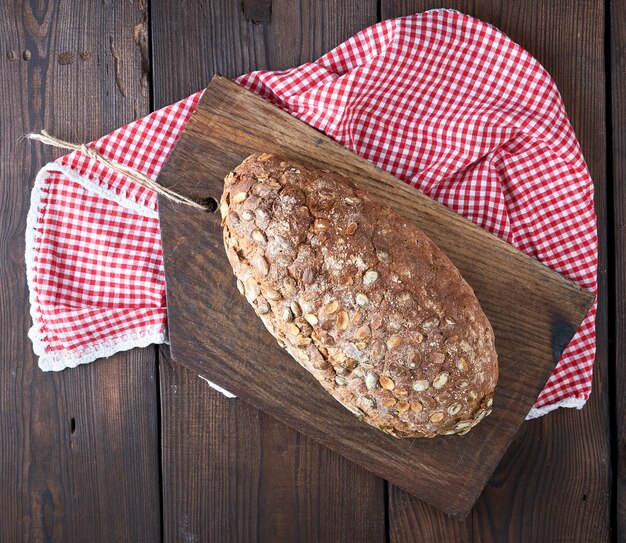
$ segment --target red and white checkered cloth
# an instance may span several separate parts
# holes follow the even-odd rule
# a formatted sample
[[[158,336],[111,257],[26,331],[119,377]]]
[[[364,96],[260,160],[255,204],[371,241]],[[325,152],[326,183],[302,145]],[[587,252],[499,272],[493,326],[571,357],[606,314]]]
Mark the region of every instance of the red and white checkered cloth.
[[[364,30],[314,62],[284,71],[257,71],[239,77],[236,81],[364,157],[589,290],[596,293],[597,239],[593,199],[594,187],[558,91],[544,67],[494,27],[454,11],[438,10],[383,22]],[[27,230],[27,267],[34,324],[30,333],[42,370],[60,370],[137,346],[167,341],[165,286],[156,195],[77,151],[46,166],[36,178]],[[200,98],[198,93],[119,129],[92,144],[101,154],[155,178]],[[538,416],[558,406],[581,407],[590,395],[595,346],[595,304],[566,350],[529,416]]]

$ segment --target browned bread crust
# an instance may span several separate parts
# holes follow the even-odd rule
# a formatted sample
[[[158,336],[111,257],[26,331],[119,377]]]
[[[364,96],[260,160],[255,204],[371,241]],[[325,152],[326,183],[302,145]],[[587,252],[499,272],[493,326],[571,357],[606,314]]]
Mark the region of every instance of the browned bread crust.
[[[366,422],[396,437],[431,437],[443,434],[464,434],[491,412],[492,394],[499,375],[493,331],[472,290],[445,254],[418,228],[389,207],[383,206],[341,174],[307,168],[268,154],[253,154],[227,176],[220,206],[224,228],[224,243],[240,289],[277,341],[341,403]]]

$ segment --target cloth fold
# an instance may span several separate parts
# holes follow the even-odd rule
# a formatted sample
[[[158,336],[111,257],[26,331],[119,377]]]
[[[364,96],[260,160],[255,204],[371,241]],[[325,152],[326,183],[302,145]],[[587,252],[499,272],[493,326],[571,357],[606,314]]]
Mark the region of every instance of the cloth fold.
[[[543,67],[529,54],[494,27],[452,10],[436,10],[380,23],[362,31],[316,61],[285,71],[256,71],[237,77],[236,82],[319,130],[365,158],[594,293],[597,291],[597,238],[593,199],[593,184],[557,88]],[[60,370],[137,346],[167,342],[165,284],[156,195],[76,150],[41,169],[35,182],[27,228],[26,260],[33,325],[30,334],[42,370]],[[101,155],[156,178],[201,96],[201,91],[119,129],[91,143]],[[531,419],[559,406],[581,407],[589,397],[595,351],[595,302],[531,411]]]

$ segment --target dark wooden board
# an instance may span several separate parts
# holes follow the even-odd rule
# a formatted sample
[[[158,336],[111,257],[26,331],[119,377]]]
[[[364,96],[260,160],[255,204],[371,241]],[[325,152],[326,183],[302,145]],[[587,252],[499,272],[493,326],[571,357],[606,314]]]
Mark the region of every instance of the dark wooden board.
[[[150,77],[146,40],[132,40],[136,24],[145,39],[144,1],[94,4],[70,0],[55,7],[31,1],[0,7],[2,37],[0,95],[9,97],[0,107],[3,139],[0,143],[0,247],[5,258],[0,263],[1,376],[0,381],[0,541],[64,541],[159,540],[158,482],[152,457],[157,451],[158,402],[146,391],[154,378],[151,349],[124,354],[58,375],[38,374],[25,333],[29,324],[23,274],[23,231],[29,184],[39,166],[54,155],[19,140],[28,129],[45,127],[68,139],[90,140],[147,112],[152,79],[155,109],[204,87],[216,70],[233,76],[251,69],[288,67],[314,58],[373,21],[369,3],[338,0],[306,0],[296,3],[261,0],[272,21],[254,19],[254,1],[202,0],[188,4],[150,0],[151,47],[155,66]],[[582,413],[567,409],[526,424],[511,446],[470,517],[460,524],[394,486],[389,488],[390,541],[606,541],[609,533],[607,339],[612,331],[611,393],[615,395],[618,425],[614,443],[620,459],[612,475],[620,474],[617,490],[617,528],[612,535],[626,541],[624,374],[623,370],[624,318],[624,155],[624,6],[621,2],[516,0],[381,0],[382,19],[437,7],[456,8],[496,25],[540,59],[557,82],[595,181],[601,244],[599,346],[594,393]],[[380,522],[381,503],[364,511],[351,511],[353,485],[372,491],[364,476],[336,463],[320,472],[331,481],[320,487],[313,455],[298,452],[316,444],[303,438],[269,467],[271,443],[263,441],[256,451],[243,453],[239,442],[263,430],[264,413],[252,422],[241,402],[224,403],[190,372],[178,368],[172,373],[162,366],[160,373],[164,484],[164,540],[208,541],[212,523],[228,523],[224,516],[234,512],[243,531],[230,530],[232,540],[242,539],[283,507],[277,500],[289,487],[308,500],[297,505],[318,510],[290,521],[311,539],[329,528],[318,525],[340,523],[337,540],[360,541],[358,527],[347,528],[353,522]],[[613,112],[614,186],[605,187],[605,133],[604,112],[603,11],[611,5],[611,54]],[[273,473],[280,460],[299,468],[276,488],[254,466],[264,457],[263,472]],[[237,463],[226,472],[208,471],[213,454]],[[267,435],[289,445],[292,430],[280,424]],[[262,485],[245,484],[239,474],[248,469],[262,478]],[[615,254],[607,261],[612,252],[612,223],[607,231],[607,209],[615,213]],[[116,50],[124,98],[116,82],[110,37]],[[615,319],[607,318],[606,299],[614,300]],[[385,541],[377,525],[366,540]],[[209,436],[201,430],[208,418],[214,429]],[[32,55],[28,62],[21,57],[26,48]],[[81,50],[92,54],[87,60],[80,59]],[[371,502],[382,499],[377,489]]]
[[[438,543],[469,542],[474,541],[472,526],[472,514],[463,519],[452,517],[405,491],[395,485],[389,485],[389,542],[394,543]],[[479,539],[476,543],[482,543]]]
[[[626,45],[626,2],[613,0],[610,4],[610,36],[612,112],[612,148],[613,152],[612,173],[612,200],[614,224],[614,252],[609,271],[613,273],[609,278],[615,291],[614,296],[614,343],[612,353],[614,368],[611,392],[615,395],[614,412],[615,476],[614,498],[616,506],[616,539],[621,543],[626,542],[626,87],[626,59],[624,52]]]
[[[166,541],[195,537],[197,541],[366,542],[377,543],[385,539],[384,482],[362,468],[242,401],[226,398],[180,364],[161,363],[162,403],[168,410],[163,422],[162,452],[164,475],[163,517]]]
[[[229,400],[211,389],[205,381],[170,358],[168,348],[162,348],[160,365],[163,498],[163,536],[166,541],[271,541],[380,543],[385,540],[385,481],[266,414],[239,400]],[[361,29],[376,22],[376,2],[371,0],[305,0],[299,3],[254,1],[208,0],[190,3],[182,10],[177,2],[152,0],[150,12],[153,61],[152,79],[155,109],[174,102],[207,85],[214,73],[219,70],[233,76],[253,69],[282,68],[313,60]],[[182,28],[186,39],[177,39]]]
[[[538,0],[488,0],[477,2],[466,0],[382,0],[382,18],[406,15],[418,11],[442,7],[457,9],[475,16],[496,26],[529,51],[545,66],[558,85],[595,182],[601,253],[598,340],[594,388],[591,399],[582,411],[562,410],[526,424],[513,442],[466,522],[473,526],[474,537],[466,537],[437,512],[400,491],[390,491],[391,541],[409,541],[417,529],[425,541],[606,541],[609,533],[609,486],[610,468],[608,444],[607,341],[606,235],[607,231],[605,173],[604,65],[602,57],[605,36],[603,2],[599,1],[572,3],[568,1],[543,2]],[[614,56],[624,45],[624,35],[619,39],[615,39]],[[613,119],[622,119],[615,111]],[[616,203],[624,200],[615,195]],[[618,129],[614,134],[624,136]],[[620,80],[623,88],[623,71]]]
[[[324,168],[332,168],[352,176],[357,183],[422,227],[448,254],[474,289],[495,330],[502,371],[491,417],[465,437],[454,436],[432,440],[397,440],[357,421],[316,384],[314,379],[278,348],[233,287],[234,280],[224,256],[218,216],[184,209],[161,200],[161,221],[167,279],[170,335],[175,358],[269,413],[453,515],[467,514],[525,417],[565,344],[569,341],[592,301],[590,294],[442,206],[386,174],[309,127],[224,78],[214,78],[160,175],[160,182],[196,198],[220,197],[223,176],[254,149],[278,153]],[[249,364],[250,360],[263,360],[263,364]]]
[[[28,142],[22,135],[41,128],[73,141],[89,141],[148,112],[148,96],[142,95],[140,54],[133,39],[133,29],[145,16],[133,2],[75,2],[43,3],[26,1],[0,3],[0,97],[0,279],[0,541],[67,542],[160,541],[158,433],[158,410],[154,348],[132,351],[61,373],[43,373],[38,367],[27,332],[31,324],[24,264],[24,232],[32,184],[38,168],[62,153]],[[119,80],[124,96],[115,80],[116,66]]]

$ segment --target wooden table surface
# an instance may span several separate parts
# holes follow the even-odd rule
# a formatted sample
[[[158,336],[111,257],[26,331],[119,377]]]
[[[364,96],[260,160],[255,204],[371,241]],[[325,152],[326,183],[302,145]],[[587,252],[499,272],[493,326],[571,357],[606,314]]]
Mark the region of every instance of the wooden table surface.
[[[127,541],[412,542],[591,541],[626,540],[626,372],[623,368],[626,328],[626,164],[626,1],[452,0],[445,2],[422,0],[85,0],[0,2],[0,334],[0,541],[107,542]],[[557,82],[595,183],[600,245],[598,348],[592,397],[583,411],[561,410],[524,425],[469,517],[459,523],[238,400],[228,400],[170,360],[167,348],[137,349],[61,373],[41,373],[26,334],[30,322],[24,263],[24,233],[31,188],[37,169],[60,153],[23,141],[22,134],[41,127],[69,141],[88,141],[206,86],[215,71],[231,76],[255,69],[291,67],[318,57],[359,30],[378,21],[437,7],[456,8],[497,26],[539,59]]]

